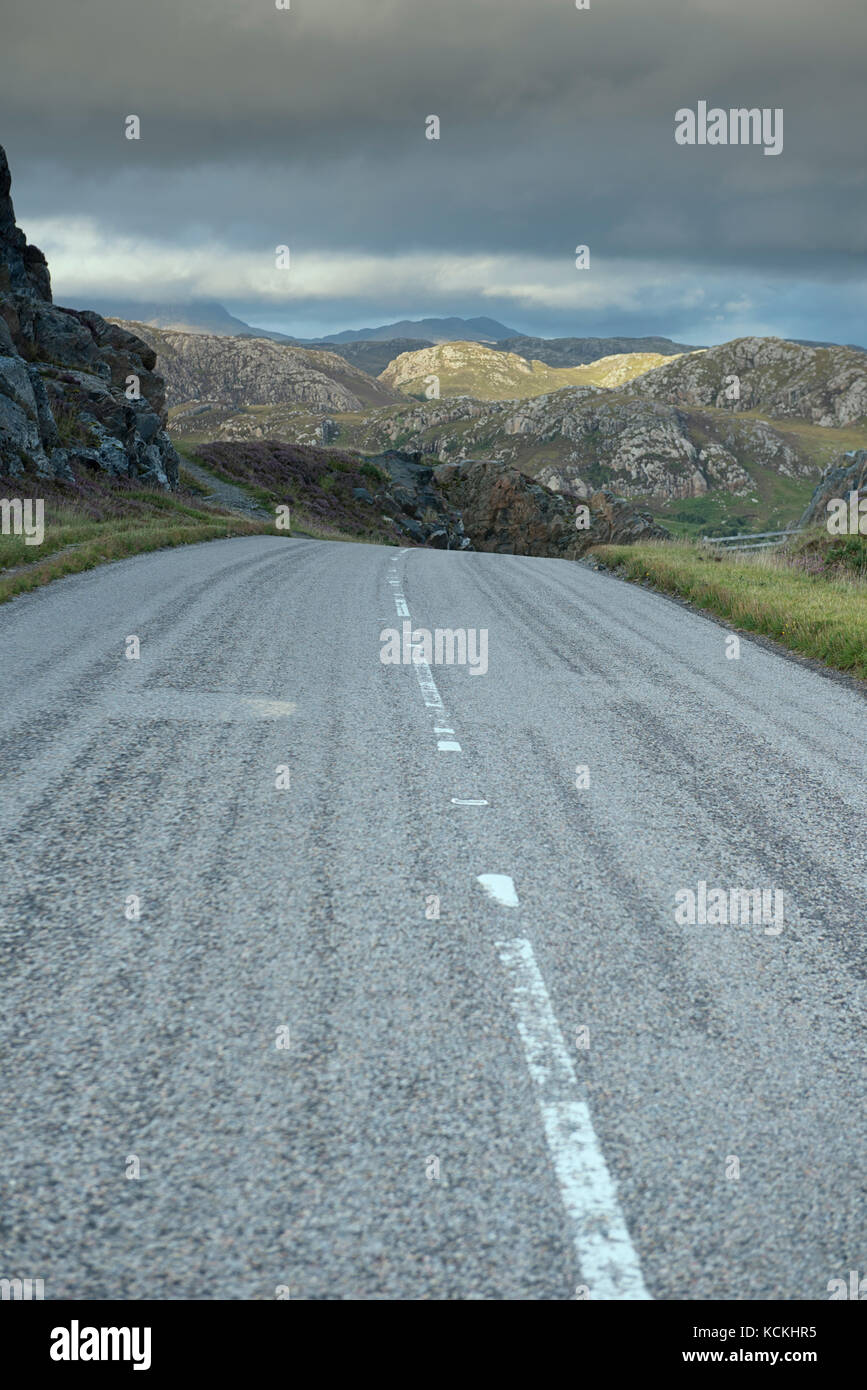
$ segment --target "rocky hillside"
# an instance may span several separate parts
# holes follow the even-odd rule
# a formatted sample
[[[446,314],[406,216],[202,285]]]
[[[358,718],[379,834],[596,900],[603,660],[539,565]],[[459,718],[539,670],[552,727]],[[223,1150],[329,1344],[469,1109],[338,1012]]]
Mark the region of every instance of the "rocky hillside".
[[[600,488],[612,488],[625,497],[651,496],[663,500],[701,496],[714,489],[745,495],[753,488],[752,470],[757,466],[796,480],[814,477],[816,469],[808,456],[770,424],[717,411],[688,410],[593,387],[568,389],[529,400],[485,403],[468,399],[418,402],[403,409],[377,412],[346,428],[347,442],[366,450],[393,446],[427,452],[446,462],[467,458],[494,457],[534,474],[554,488],[585,496]]]
[[[384,405],[399,398],[397,394],[334,352],[298,347],[265,339],[163,330],[147,324],[120,322],[118,326],[137,333],[155,351],[159,370],[165,378],[168,403],[172,406],[193,402],[212,402],[234,407],[294,403],[324,412],[351,411]]]
[[[179,459],[165,431],[164,381],[154,372],[155,354],[140,338],[88,311],[69,310],[53,304],[48,267],[42,252],[30,245],[16,224],[10,193],[11,177],[5,153],[0,147],[0,473],[11,478],[27,473],[73,481],[75,465],[89,465],[119,477],[137,478],[164,487],[176,485]]]
[[[519,335],[499,341],[493,345],[496,350],[514,353],[528,359],[534,359],[555,367],[569,367],[595,362],[602,358],[626,354],[656,354],[665,358],[696,350],[694,345],[677,343],[665,337],[561,338],[549,339]]]
[[[571,386],[590,384],[606,387],[615,387],[658,365],[664,360],[660,354],[628,354],[611,357],[583,366],[568,368],[553,368],[540,361],[526,359],[516,354],[498,351],[474,342],[455,342],[399,355],[378,377],[381,382],[408,395],[424,398],[428,396],[432,377],[436,378],[441,399],[467,395],[477,400],[498,401],[530,398]]]
[[[759,410],[776,419],[797,418],[822,426],[842,426],[867,419],[867,359],[863,353],[846,347],[813,348],[779,339],[750,337],[736,340],[662,365],[627,388],[633,394],[674,405],[720,407],[736,412]]]

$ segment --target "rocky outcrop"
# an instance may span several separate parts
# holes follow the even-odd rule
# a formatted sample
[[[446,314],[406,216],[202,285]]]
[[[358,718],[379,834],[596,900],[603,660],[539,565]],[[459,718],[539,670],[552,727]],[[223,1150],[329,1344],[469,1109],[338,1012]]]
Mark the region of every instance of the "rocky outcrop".
[[[371,501],[390,515],[400,531],[414,542],[442,549],[472,549],[460,511],[447,501],[441,489],[436,485],[432,463],[420,456],[389,450],[368,461],[391,480]]]
[[[241,407],[295,404],[323,413],[354,411],[385,405],[402,398],[334,352],[298,347],[261,338],[183,332],[161,329],[145,324],[125,322],[119,325],[140,335],[156,353],[160,372],[164,375],[169,406],[212,401],[222,406]]]
[[[701,353],[692,353],[653,370],[625,388],[627,392],[674,405],[719,407],[735,413],[760,409],[775,418],[799,418],[824,426],[843,426],[867,417],[867,357],[860,351],[844,347],[809,347],[780,339],[750,337],[731,341]]]
[[[72,479],[74,464],[87,464],[116,476],[139,478],[152,485],[171,487],[178,483],[178,458],[165,430],[165,400],[162,380],[154,373],[155,355],[146,343],[93,313],[53,305],[48,267],[42,252],[28,243],[16,224],[10,193],[11,178],[5,153],[0,147],[0,473],[12,478],[31,468],[42,476]]]
[[[474,549],[498,553],[543,556],[577,560],[593,545],[669,538],[669,533],[655,523],[650,514],[638,512],[625,501],[602,489],[590,495],[585,504],[576,504],[518,471],[494,461],[473,461],[461,465],[443,464],[434,469],[433,479],[450,504],[460,511],[463,527]]]
[[[848,503],[850,493],[859,493],[859,502],[867,496],[867,449],[838,455],[825,470],[799,523],[800,528],[818,525],[826,525],[829,517],[828,504],[832,499],[840,499]]]

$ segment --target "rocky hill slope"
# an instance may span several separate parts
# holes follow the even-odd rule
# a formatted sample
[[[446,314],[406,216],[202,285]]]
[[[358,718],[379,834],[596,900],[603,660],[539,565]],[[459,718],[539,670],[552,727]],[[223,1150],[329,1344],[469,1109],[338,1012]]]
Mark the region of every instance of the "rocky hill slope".
[[[491,456],[535,474],[552,487],[583,497],[600,488],[612,488],[625,497],[651,496],[663,500],[701,496],[714,489],[745,495],[753,488],[752,469],[758,466],[792,479],[815,477],[813,462],[769,423],[713,411],[689,410],[594,387],[568,389],[527,400],[486,403],[468,399],[417,402],[400,410],[378,411],[345,427],[346,441],[362,449],[393,447],[425,451],[444,462]]]
[[[265,339],[163,330],[150,325],[119,321],[119,327],[136,332],[155,352],[159,369],[165,378],[168,403],[174,405],[191,402],[217,402],[227,407],[295,403],[325,412],[351,411],[384,405],[399,399],[396,393],[332,351],[302,348]]]
[[[607,387],[615,387],[657,366],[664,360],[660,354],[628,354],[605,358],[587,365],[569,368],[553,368],[540,361],[528,360],[516,354],[493,350],[483,345],[470,341],[443,344],[418,351],[402,353],[380,373],[379,381],[408,395],[428,397],[435,377],[439,398],[469,396],[477,400],[498,401],[530,398],[571,386],[590,384]]]
[[[144,341],[92,312],[71,310],[53,304],[48,267],[41,251],[29,244],[16,223],[10,193],[11,177],[5,153],[0,147],[0,473],[13,478],[25,472],[72,481],[74,464],[90,465],[116,476],[136,478],[167,488],[178,483],[178,458],[165,430],[165,401],[163,381],[154,371],[155,354]]]
[[[652,370],[627,388],[631,394],[675,405],[721,407],[736,413],[758,409],[777,419],[798,418],[822,426],[844,426],[867,418],[867,358],[861,351],[843,347],[813,348],[779,339],[750,337],[735,340],[696,354],[682,357]]]

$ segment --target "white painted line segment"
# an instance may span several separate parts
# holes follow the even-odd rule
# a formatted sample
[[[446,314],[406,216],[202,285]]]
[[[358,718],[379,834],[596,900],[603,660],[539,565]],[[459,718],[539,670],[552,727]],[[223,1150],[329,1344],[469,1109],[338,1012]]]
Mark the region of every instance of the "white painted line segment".
[[[424,649],[422,644],[411,647],[412,659],[426,706],[438,710],[440,719],[447,717],[441,696],[435,683],[428,663],[421,655]],[[400,618],[411,618],[402,590],[393,590],[397,614]],[[447,750],[444,744],[438,745],[442,751],[462,751],[459,744],[449,745]],[[453,733],[451,728],[434,731]],[[402,550],[399,555],[407,554],[409,550]]]
[[[461,746],[457,741],[449,740],[439,740],[437,746],[439,751],[462,751]]]
[[[514,907],[520,906],[513,880],[510,876],[501,874],[485,874],[477,876],[477,880],[492,899],[505,906]]]
[[[547,1141],[582,1274],[593,1300],[646,1300],[650,1299],[616,1194],[616,1190],[595,1134],[588,1106],[581,1099],[574,1068],[555,1017],[547,990],[528,939],[520,938],[496,943],[501,960],[512,980],[511,1002],[539,1105]]]
[[[489,804],[487,800],[483,799],[462,799],[451,797],[452,804],[463,806],[485,806]]]
[[[412,658],[421,690],[427,707],[438,709],[445,716],[443,703],[437,687],[433,679],[429,664],[424,660],[418,658],[417,654]]]

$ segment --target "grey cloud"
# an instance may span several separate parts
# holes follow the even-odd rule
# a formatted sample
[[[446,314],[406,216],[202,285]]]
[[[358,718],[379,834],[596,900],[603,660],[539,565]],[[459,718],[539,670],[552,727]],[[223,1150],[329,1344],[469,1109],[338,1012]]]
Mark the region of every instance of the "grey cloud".
[[[728,270],[732,277],[764,270],[830,284],[855,274],[867,240],[863,176],[863,0],[712,0],[593,0],[589,12],[577,12],[564,0],[294,0],[288,12],[237,0],[81,0],[74,6],[31,0],[3,20],[3,127],[21,216],[93,216],[104,229],[192,246],[211,235],[252,256],[284,239],[302,251],[482,253],[556,257],[587,241],[597,253]],[[701,98],[713,104],[784,107],[785,154],[769,161],[756,149],[689,149],[674,145],[674,111]],[[122,118],[132,111],[143,118],[142,142],[123,140]],[[424,140],[424,117],[434,111],[442,119],[442,140]]]

